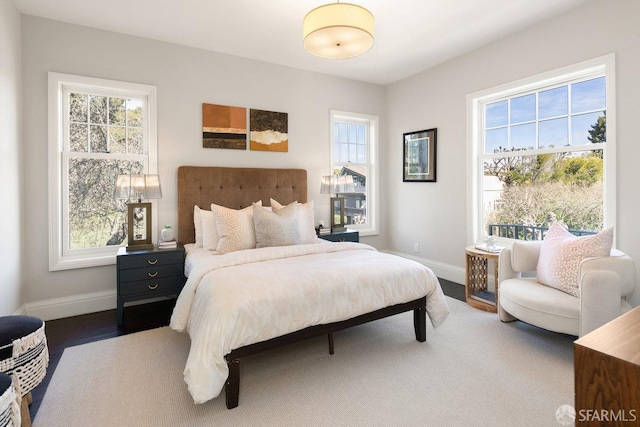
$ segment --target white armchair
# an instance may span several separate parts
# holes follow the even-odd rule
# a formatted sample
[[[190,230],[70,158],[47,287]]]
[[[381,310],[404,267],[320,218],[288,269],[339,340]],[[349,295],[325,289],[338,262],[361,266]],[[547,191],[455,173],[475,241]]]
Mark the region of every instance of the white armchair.
[[[631,309],[625,299],[636,287],[636,271],[634,261],[619,250],[612,250],[609,257],[587,258],[580,263],[580,298],[537,282],[535,275],[542,241],[528,241],[524,242],[514,242],[512,246],[503,249],[499,257],[499,274],[498,311],[501,322],[519,320],[552,331],[581,337]]]

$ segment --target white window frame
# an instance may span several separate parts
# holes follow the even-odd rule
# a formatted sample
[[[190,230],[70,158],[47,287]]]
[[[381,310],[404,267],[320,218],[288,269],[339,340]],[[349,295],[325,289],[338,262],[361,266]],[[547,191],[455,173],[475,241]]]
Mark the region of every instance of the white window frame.
[[[347,229],[358,230],[361,236],[370,236],[379,234],[379,207],[378,203],[379,197],[379,173],[378,169],[379,137],[379,117],[374,115],[334,110],[330,110],[330,120],[329,124],[330,132],[330,156],[331,172],[336,167],[347,167],[352,166],[365,167],[367,170],[366,200],[367,206],[367,224],[361,224],[347,225]],[[333,161],[334,157],[333,143],[334,139],[334,121],[341,121],[367,125],[367,142],[365,163],[338,163]]]
[[[114,264],[119,246],[69,250],[68,245],[68,215],[67,196],[68,186],[67,174],[64,168],[69,157],[65,140],[69,123],[68,107],[65,94],[71,91],[85,92],[115,97],[133,97],[143,99],[146,109],[144,133],[144,155],[122,155],[94,153],[91,157],[99,158],[130,159],[142,160],[145,166],[145,173],[157,173],[157,99],[155,86],[86,77],[59,73],[49,72],[48,77],[49,183],[48,201],[49,213],[49,270],[54,271]],[[157,223],[157,209],[152,209],[153,223]],[[155,240],[157,232],[153,229],[153,237]]]
[[[603,180],[604,198],[603,202],[604,218],[604,227],[615,226],[616,214],[616,119],[615,82],[615,53],[604,56],[520,80],[467,95],[467,168],[468,172],[467,189],[469,208],[467,218],[467,242],[484,242],[486,237],[484,233],[484,207],[482,201],[483,189],[482,185],[483,161],[480,150],[484,147],[483,119],[484,105],[499,99],[537,90],[551,86],[558,85],[582,78],[606,76],[606,122],[607,140],[605,144],[598,144],[598,148],[603,150]],[[559,151],[556,149],[527,150],[526,155],[533,155]],[[585,146],[563,147],[563,151],[583,151]],[[498,243],[509,244],[514,239],[497,238]]]

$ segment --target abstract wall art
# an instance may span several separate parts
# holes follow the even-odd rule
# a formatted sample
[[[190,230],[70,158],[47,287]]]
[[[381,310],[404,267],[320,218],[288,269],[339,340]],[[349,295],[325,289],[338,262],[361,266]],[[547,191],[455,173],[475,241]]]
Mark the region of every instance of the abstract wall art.
[[[247,131],[246,114],[246,108],[202,103],[202,109],[203,131],[203,148],[220,148],[246,150]]]
[[[284,113],[267,111],[254,109],[250,109],[250,149],[260,151],[288,152],[288,113]]]

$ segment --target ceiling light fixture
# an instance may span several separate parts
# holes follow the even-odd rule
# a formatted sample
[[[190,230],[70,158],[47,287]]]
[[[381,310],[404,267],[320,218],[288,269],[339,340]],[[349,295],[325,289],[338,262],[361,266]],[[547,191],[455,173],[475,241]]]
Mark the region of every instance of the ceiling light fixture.
[[[374,16],[366,9],[357,5],[339,2],[321,6],[310,11],[303,20],[303,36],[305,49],[316,56],[329,59],[345,59],[358,56],[366,52],[372,47],[374,39]]]

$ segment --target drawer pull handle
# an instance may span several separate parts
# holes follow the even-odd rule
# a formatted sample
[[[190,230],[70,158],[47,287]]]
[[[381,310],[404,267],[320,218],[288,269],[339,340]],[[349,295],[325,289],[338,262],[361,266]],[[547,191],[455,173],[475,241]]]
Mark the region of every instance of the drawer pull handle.
[[[156,284],[152,286],[150,285],[148,285],[148,288],[151,290],[155,290],[158,286],[157,282]]]
[[[158,272],[153,272],[155,273],[148,273],[148,277],[153,278],[157,276],[158,274]]]
[[[153,265],[155,265],[158,261],[158,259],[154,259],[156,260],[147,260],[148,264]]]

